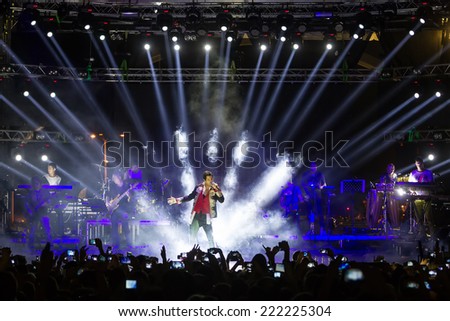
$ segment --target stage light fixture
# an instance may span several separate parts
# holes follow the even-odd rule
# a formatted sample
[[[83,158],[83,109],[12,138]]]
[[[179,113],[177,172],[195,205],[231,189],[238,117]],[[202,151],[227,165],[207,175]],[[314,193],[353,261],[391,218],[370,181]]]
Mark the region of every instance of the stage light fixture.
[[[280,39],[281,42],[285,42],[287,40],[285,36],[281,36]]]
[[[16,154],[14,158],[15,158],[16,161],[21,161],[23,158],[21,154]]]
[[[263,22],[260,13],[253,8],[249,10],[248,10],[246,14],[246,18],[248,25],[248,29],[250,37],[254,38],[258,38],[260,35],[262,31],[262,26]]]
[[[334,47],[333,46],[331,43],[327,43],[326,45],[326,49],[329,50],[330,50]]]
[[[191,27],[194,26],[194,27],[200,24],[201,20],[201,12],[197,9],[194,7],[190,9],[189,9],[186,15],[186,24]]]
[[[170,29],[168,28],[171,27],[173,23],[173,18],[171,14],[167,11],[164,12],[159,14],[158,14],[156,18],[156,23],[159,28],[164,32]]]
[[[417,91],[415,94],[414,92],[414,96],[416,99],[420,98],[420,95]]]
[[[53,37],[53,32],[49,31],[47,34],[48,39],[49,38]]]
[[[103,41],[107,38],[106,37],[104,34],[101,34],[99,37],[100,40]]]
[[[267,49],[267,45],[265,44],[261,44],[260,47],[261,52],[262,51],[266,51]]]
[[[441,97],[441,92],[437,91],[436,91],[435,95],[437,98]]]
[[[421,6],[418,7],[416,12],[416,16],[424,19],[424,21],[432,18],[433,16],[433,9],[429,4],[429,3],[424,1]]]
[[[223,12],[216,15],[216,22],[219,26],[222,32],[224,32],[230,29],[231,27],[233,18],[231,14],[227,12]]]
[[[409,34],[411,37],[415,35],[415,34],[414,30],[411,30],[410,29]]]
[[[50,95],[51,98],[55,98],[56,97],[56,93],[55,92],[51,92]]]
[[[290,14],[286,9],[285,12],[282,13],[277,16],[277,25],[279,29],[280,30],[287,31],[292,25],[294,21],[294,18],[292,14]]]
[[[355,40],[359,39],[359,36],[356,32],[354,35],[353,33],[353,37]]]
[[[49,159],[47,155],[45,154],[44,153],[41,157],[41,159],[43,162],[47,162]]]
[[[151,50],[150,49],[150,45],[147,43],[145,44],[144,45],[144,49],[147,51]]]
[[[295,43],[294,43],[292,47],[293,47],[294,50],[298,50],[300,48],[299,44]]]
[[[364,10],[364,11],[359,12],[356,16],[356,23],[359,27],[361,29],[370,29],[372,26],[373,22],[373,18],[372,14]]]
[[[179,51],[180,49],[180,45],[179,44],[175,44],[173,48],[174,48],[175,51]]]
[[[205,50],[205,51],[209,52],[211,49],[211,45],[209,44],[205,44],[204,48]]]
[[[343,22],[339,21],[335,23],[334,26],[334,30],[336,33],[340,33],[343,32],[344,28],[344,26]]]
[[[23,96],[28,97],[29,95],[29,91],[24,91],[23,94]]]
[[[169,37],[172,41],[173,42],[178,42],[181,38],[182,40],[182,35],[180,29],[176,28],[172,28],[169,33]]]
[[[196,34],[200,37],[204,37],[207,36],[208,32],[208,31],[204,25],[200,25],[196,30]]]
[[[435,155],[433,154],[429,154],[427,157],[427,158],[429,161],[433,161],[435,159]]]
[[[91,27],[90,24],[86,24],[85,26],[84,24],[84,28],[86,31],[90,30]]]

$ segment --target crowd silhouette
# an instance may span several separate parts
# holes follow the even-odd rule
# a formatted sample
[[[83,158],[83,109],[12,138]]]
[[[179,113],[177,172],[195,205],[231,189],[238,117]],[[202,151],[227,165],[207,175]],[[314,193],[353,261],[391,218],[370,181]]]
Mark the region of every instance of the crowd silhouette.
[[[437,242],[433,252],[419,260],[400,263],[386,261],[380,256],[372,262],[352,262],[342,255],[335,255],[331,249],[322,249],[321,253],[329,258],[326,264],[316,262],[309,252],[295,251],[292,255],[288,241],[282,241],[273,247],[263,247],[264,253],[256,253],[250,261],[246,262],[238,251],[232,251],[226,254],[219,248],[211,248],[203,252],[198,245],[174,259],[167,258],[165,245],[157,256],[152,256],[112,253],[108,248],[105,253],[101,239],[95,239],[96,255],[88,255],[88,245],[74,251],[69,250],[54,256],[50,243],[46,244],[40,255],[30,262],[24,256],[13,253],[6,247],[2,248],[0,262],[0,299],[25,301],[40,300],[89,300],[112,301],[143,300],[164,301],[187,300],[251,301],[332,300],[450,300],[450,273],[446,255]]]

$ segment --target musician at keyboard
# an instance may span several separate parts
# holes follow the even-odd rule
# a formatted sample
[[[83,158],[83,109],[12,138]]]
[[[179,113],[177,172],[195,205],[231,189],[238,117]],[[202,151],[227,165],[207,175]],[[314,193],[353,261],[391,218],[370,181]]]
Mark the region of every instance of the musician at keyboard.
[[[418,229],[418,237],[421,238],[425,236],[429,236],[433,234],[433,229],[434,225],[432,221],[431,211],[432,209],[431,199],[425,197],[422,199],[418,198],[412,203],[415,215],[416,222]],[[429,183],[427,184],[433,183],[433,174],[431,170],[425,169],[425,165],[423,159],[418,156],[415,160],[416,169],[411,172],[407,181],[411,183],[417,183],[421,184]],[[423,195],[420,190],[416,190],[414,195]]]
[[[57,167],[55,163],[49,163],[47,167],[47,170],[48,174],[46,174],[42,177],[46,180],[42,183],[54,186],[56,185],[60,185],[61,181],[61,177],[56,173],[57,169]]]

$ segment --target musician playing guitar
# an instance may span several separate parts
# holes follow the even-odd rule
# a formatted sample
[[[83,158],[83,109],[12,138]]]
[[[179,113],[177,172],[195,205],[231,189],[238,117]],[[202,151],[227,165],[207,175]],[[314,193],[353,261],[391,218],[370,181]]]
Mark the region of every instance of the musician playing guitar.
[[[34,175],[31,180],[31,189],[26,198],[25,203],[26,210],[27,210],[29,226],[29,235],[28,242],[30,249],[34,249],[34,243],[36,238],[36,234],[41,225],[46,237],[46,242],[52,242],[51,232],[50,219],[48,215],[48,208],[51,204],[51,197],[50,193],[46,190],[42,189],[41,178]]]
[[[132,193],[133,185],[131,186],[125,181],[120,173],[117,172],[112,175],[111,179],[113,183],[110,188],[106,198],[106,206],[108,210],[108,215],[110,216],[112,228],[111,233],[111,240],[113,247],[119,248],[121,245],[121,239],[125,239],[126,245],[131,245],[130,231],[129,224],[129,219],[133,210],[133,205],[131,193]],[[120,235],[120,223],[122,226],[122,235]]]

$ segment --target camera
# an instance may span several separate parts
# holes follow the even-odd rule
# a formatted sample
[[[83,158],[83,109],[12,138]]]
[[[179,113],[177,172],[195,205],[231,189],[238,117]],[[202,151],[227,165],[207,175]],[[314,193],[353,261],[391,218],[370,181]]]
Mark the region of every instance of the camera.
[[[419,284],[417,282],[409,281],[408,283],[407,281],[406,287],[412,289],[419,289]]]
[[[315,267],[315,263],[313,262],[309,262],[307,265],[308,268],[314,268]]]
[[[67,250],[67,256],[74,256],[75,255],[75,251],[73,250]]]
[[[321,249],[320,252],[322,254],[327,254],[328,253],[327,249]]]
[[[180,253],[177,257],[178,260],[187,258],[187,252],[184,252]]]
[[[111,255],[112,254],[112,250],[111,246],[108,246],[106,252],[107,255]]]
[[[120,263],[123,264],[130,264],[131,262],[131,261],[130,257],[126,256],[122,256],[120,259]]]
[[[275,271],[273,275],[275,279],[276,278],[280,278],[281,276],[281,272],[277,271]]]
[[[344,280],[346,282],[351,282],[360,281],[364,279],[364,275],[363,273],[360,269],[352,268],[345,271]]]
[[[275,271],[278,272],[285,272],[285,267],[283,263],[276,263],[275,267]]]
[[[407,264],[408,267],[410,267],[414,266],[414,262],[412,261],[408,261]]]
[[[89,245],[96,245],[96,242],[94,238],[93,239],[89,239]]]
[[[125,282],[125,288],[128,289],[136,289],[137,287],[137,280],[131,280],[127,279]]]
[[[184,263],[181,261],[171,261],[171,263],[170,268],[173,269],[184,269],[185,267]]]
[[[147,270],[148,269],[151,269],[152,267],[152,263],[148,262],[147,262],[145,266]]]
[[[437,273],[438,272],[434,270],[430,270],[429,272],[429,276],[432,278],[436,277]]]

